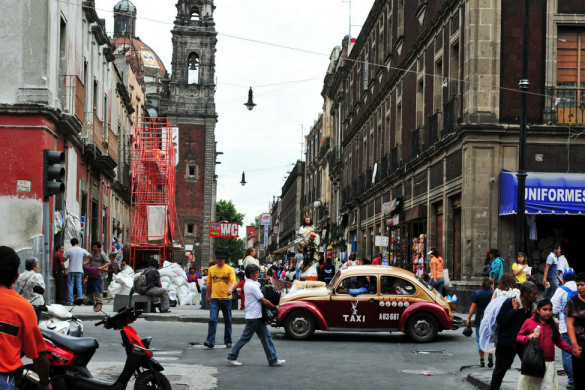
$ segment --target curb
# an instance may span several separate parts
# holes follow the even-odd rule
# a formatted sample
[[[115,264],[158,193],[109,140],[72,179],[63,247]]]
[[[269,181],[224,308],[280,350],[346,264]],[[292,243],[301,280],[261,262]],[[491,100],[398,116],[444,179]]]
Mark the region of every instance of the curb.
[[[485,383],[482,379],[484,378],[473,376],[476,374],[469,374],[466,378],[467,382],[468,382],[474,386],[475,386],[480,390],[489,390],[490,386],[490,385],[489,381]]]
[[[492,372],[490,370],[489,373],[476,372],[468,374],[465,380],[472,385],[477,387],[480,390],[489,390],[491,381]],[[515,383],[505,379],[500,388],[502,390],[515,390],[517,387]],[[515,378],[515,382],[517,382],[517,378]]]
[[[138,319],[143,319],[147,321],[156,322],[174,322],[197,323],[209,323],[209,317],[191,316],[187,316],[169,315],[165,316],[159,315],[141,315]],[[103,319],[105,317],[102,315],[97,315],[91,314],[87,315],[81,314],[74,317],[84,321],[98,321]],[[232,324],[246,324],[245,318],[237,317],[232,317]],[[223,322],[217,322],[220,324]]]

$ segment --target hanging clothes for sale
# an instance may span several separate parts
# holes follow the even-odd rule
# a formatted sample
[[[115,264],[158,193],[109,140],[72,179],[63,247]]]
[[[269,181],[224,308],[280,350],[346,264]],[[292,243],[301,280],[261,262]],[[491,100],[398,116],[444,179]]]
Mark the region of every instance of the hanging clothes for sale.
[[[537,225],[535,221],[536,217],[536,215],[526,215],[526,223],[529,228],[529,239],[532,240],[538,240],[537,227]]]

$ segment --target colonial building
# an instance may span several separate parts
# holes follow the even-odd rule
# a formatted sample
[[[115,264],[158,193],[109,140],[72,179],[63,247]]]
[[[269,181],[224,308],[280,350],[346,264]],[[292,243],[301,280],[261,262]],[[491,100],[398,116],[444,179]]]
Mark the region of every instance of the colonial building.
[[[299,229],[301,221],[301,201],[304,190],[304,182],[305,162],[298,160],[285,182],[282,188],[281,201],[282,202],[280,216],[279,251],[285,249],[287,245],[293,242],[296,238],[296,231]]]
[[[499,248],[509,268],[519,250],[527,253],[537,280],[543,276],[538,270],[553,242],[560,242],[571,266],[585,270],[578,258],[578,234],[582,232],[580,216],[564,215],[576,212],[564,204],[535,211],[538,207],[529,209],[531,232],[524,248],[514,248],[515,210],[514,180],[502,170],[517,171],[520,106],[519,82],[522,64],[523,1],[495,0],[486,2],[453,0],[437,1],[376,0],[357,39],[344,38],[341,47],[333,50],[323,90],[325,108],[322,121],[331,121],[329,159],[321,157],[311,142],[318,139],[316,128],[309,137],[306,173],[317,177],[316,188],[311,177],[305,196],[306,209],[316,199],[320,200],[319,172],[329,172],[331,187],[328,225],[335,256],[356,252],[358,257],[372,257],[380,250],[387,252],[391,264],[413,270],[413,262],[421,260],[428,273],[427,251],[435,247],[444,259],[453,283],[448,292],[458,294],[462,308],[469,307],[469,296],[478,286],[486,252],[490,248]],[[585,6],[578,2],[531,0],[529,46],[530,44],[527,160],[528,178],[559,180],[555,183],[585,182],[584,141],[579,135],[584,118],[581,88],[585,87],[580,46],[585,36]],[[376,246],[376,237],[388,237],[388,247]],[[537,194],[539,184],[528,184],[527,188]]]
[[[21,3],[15,3],[3,10],[2,16],[4,27],[15,33],[0,39],[0,45],[7,54],[2,63],[3,72],[0,78],[0,139],[2,143],[2,157],[10,163],[3,168],[0,189],[0,234],[3,238],[3,244],[13,247],[22,258],[32,255],[42,258],[38,250],[38,243],[43,241],[43,234],[49,234],[50,252],[57,243],[68,247],[70,238],[76,236],[81,239],[81,246],[90,249],[92,242],[98,241],[109,249],[112,235],[125,240],[128,225],[129,171],[120,168],[121,149],[124,159],[127,154],[120,140],[128,140],[133,108],[120,71],[114,64],[114,48],[106,34],[104,20],[99,20],[93,3],[79,0],[68,3],[50,2],[38,4],[32,9]],[[49,198],[50,232],[43,232],[43,149],[63,151],[66,157],[64,166],[66,173],[64,194]],[[81,231],[72,229],[70,235],[64,235],[63,228],[76,226],[84,221]],[[71,224],[62,225],[59,215],[63,215]]]

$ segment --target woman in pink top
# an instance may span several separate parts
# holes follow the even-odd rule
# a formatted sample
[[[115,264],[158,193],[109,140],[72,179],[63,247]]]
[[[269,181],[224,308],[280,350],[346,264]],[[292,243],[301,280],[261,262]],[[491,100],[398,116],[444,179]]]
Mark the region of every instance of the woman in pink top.
[[[533,317],[526,320],[517,337],[517,342],[526,345],[533,339],[538,339],[538,343],[540,348],[543,352],[546,364],[546,370],[544,378],[539,378],[521,375],[518,384],[518,390],[556,390],[558,386],[557,372],[555,366],[555,345],[564,351],[571,353],[571,346],[564,341],[560,334],[558,326],[552,318],[553,311],[552,304],[549,299],[541,299],[538,304],[536,311]],[[540,327],[539,332],[534,333],[537,327]]]
[[[438,293],[442,295],[443,291],[444,282],[443,273],[443,259],[439,255],[438,250],[433,250],[427,253],[431,255],[430,274],[430,285],[436,289]]]

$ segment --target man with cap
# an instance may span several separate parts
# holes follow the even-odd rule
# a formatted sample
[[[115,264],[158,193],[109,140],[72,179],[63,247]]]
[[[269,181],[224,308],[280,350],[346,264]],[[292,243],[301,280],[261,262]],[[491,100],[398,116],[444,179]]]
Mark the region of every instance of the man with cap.
[[[569,344],[571,344],[567,331],[566,317],[563,311],[568,300],[578,293],[577,286],[575,281],[576,275],[573,268],[565,268],[562,274],[565,284],[556,290],[551,300],[553,308],[553,314],[559,315],[559,331],[563,340]],[[568,378],[568,383],[567,388],[571,389],[575,389],[573,374],[572,355],[569,353],[562,351],[562,361],[564,370]]]
[[[219,311],[221,309],[224,319],[225,326],[224,337],[224,341],[227,348],[232,348],[232,336],[231,303],[232,294],[236,287],[236,278],[234,270],[231,266],[225,264],[227,256],[224,251],[218,250],[216,253],[216,265],[209,268],[207,283],[206,300],[210,307],[210,315],[207,340],[204,345],[209,348],[215,347],[215,340]]]

